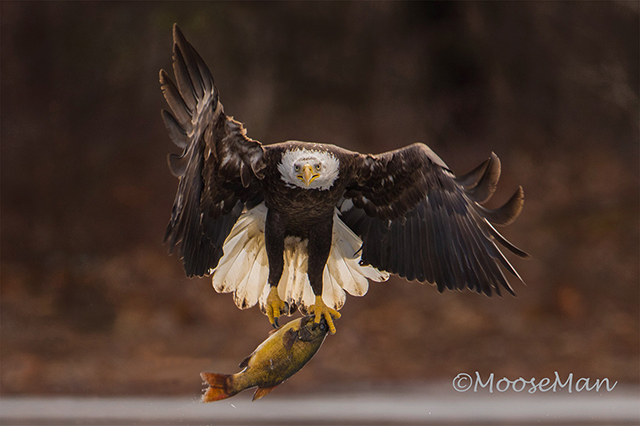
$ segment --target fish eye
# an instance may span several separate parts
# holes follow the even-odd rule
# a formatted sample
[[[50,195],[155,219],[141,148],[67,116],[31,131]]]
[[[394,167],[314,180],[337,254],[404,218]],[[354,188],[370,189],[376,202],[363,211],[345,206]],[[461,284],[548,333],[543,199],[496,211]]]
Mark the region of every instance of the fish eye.
[[[328,325],[325,319],[323,317],[319,323],[315,323],[314,321],[314,329],[318,327],[320,328],[320,330],[324,332],[324,331],[328,330]],[[313,318],[312,319],[313,321]]]
[[[322,166],[318,163],[319,164],[315,164],[315,169],[316,171],[320,171],[321,167]]]
[[[299,172],[300,170],[300,166],[296,164],[295,166],[294,164],[294,168],[295,172]]]

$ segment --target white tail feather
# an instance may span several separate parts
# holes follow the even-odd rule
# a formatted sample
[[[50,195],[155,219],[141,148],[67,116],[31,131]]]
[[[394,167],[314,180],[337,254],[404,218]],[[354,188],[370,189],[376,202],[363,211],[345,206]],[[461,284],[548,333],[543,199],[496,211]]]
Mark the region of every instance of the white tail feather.
[[[345,292],[336,281],[333,276],[329,271],[329,270],[326,266],[323,272],[323,286],[322,297],[323,301],[327,306],[331,307],[336,310],[338,310],[342,308],[346,300]]]
[[[268,273],[269,272],[267,255],[264,247],[261,247],[248,280],[247,306],[254,306],[258,301],[264,286],[267,287]]]
[[[236,292],[245,279],[247,288],[259,287],[250,291],[251,295],[259,293],[266,282],[268,275],[268,265],[264,240],[264,225],[267,210],[264,204],[260,205],[242,215],[232,229],[223,246],[223,256],[213,274],[212,280],[215,290],[221,293]],[[240,307],[250,307],[255,305],[256,301],[246,300],[246,295],[237,294],[235,298],[236,304]],[[253,262],[248,262],[246,258],[248,253],[253,254],[249,258]],[[250,277],[264,278],[259,281],[254,281]],[[250,290],[246,289],[239,293],[244,293]]]
[[[258,256],[266,258],[266,251],[260,246],[264,246],[263,239],[254,238],[248,243],[254,245],[251,250],[247,250],[250,255],[246,262],[249,267],[249,272],[244,275],[234,294],[234,301],[238,307],[245,308],[255,305],[262,289],[261,283],[266,283],[268,276],[268,267],[265,260],[264,265],[262,259],[258,260]],[[263,280],[261,275],[265,275]]]
[[[268,263],[264,235],[264,226],[268,209],[263,203],[240,216],[223,245],[224,254],[213,274],[212,280],[215,290],[222,293],[233,292],[236,305],[241,308],[249,308],[260,302],[260,308],[264,310],[269,292],[268,279]],[[323,300],[326,305],[339,311],[346,301],[345,291],[354,296],[363,296],[368,290],[368,279],[379,282],[388,280],[389,274],[373,267],[359,265],[360,257],[356,252],[360,249],[362,242],[341,220],[336,209],[334,221],[331,251],[323,273]],[[291,306],[295,305],[305,310],[316,301],[307,276],[307,247],[308,241],[293,237],[286,237],[285,244],[283,274],[278,286],[278,296]]]

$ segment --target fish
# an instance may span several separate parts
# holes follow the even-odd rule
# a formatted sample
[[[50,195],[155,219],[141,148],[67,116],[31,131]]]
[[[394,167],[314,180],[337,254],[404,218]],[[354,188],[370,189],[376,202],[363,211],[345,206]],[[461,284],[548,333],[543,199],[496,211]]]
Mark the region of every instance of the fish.
[[[314,316],[309,315],[291,321],[277,329],[248,356],[242,360],[239,366],[243,370],[234,374],[219,374],[204,372],[200,374],[204,384],[208,385],[202,397],[202,402],[213,402],[231,397],[246,389],[258,387],[253,396],[253,401],[262,398],[287,379],[296,373],[311,360],[324,341],[329,330],[324,317],[319,324],[314,322]]]

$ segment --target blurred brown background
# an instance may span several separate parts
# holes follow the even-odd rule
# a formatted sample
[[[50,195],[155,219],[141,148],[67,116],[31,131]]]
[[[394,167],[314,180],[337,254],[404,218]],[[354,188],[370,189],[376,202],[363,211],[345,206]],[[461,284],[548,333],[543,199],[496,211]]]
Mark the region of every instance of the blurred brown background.
[[[216,294],[207,278],[186,280],[180,262],[161,243],[177,184],[166,167],[166,154],[179,151],[170,142],[158,112],[165,106],[158,84],[158,70],[171,68],[171,25],[176,21],[213,71],[226,111],[245,123],[250,136],[265,143],[294,139],[334,143],[350,149],[376,153],[424,140],[458,173],[468,171],[495,151],[503,161],[503,176],[492,207],[501,204],[522,183],[527,198],[523,215],[503,233],[533,256],[531,261],[512,260],[528,285],[512,281],[518,297],[489,298],[470,293],[439,293],[433,288],[392,278],[388,283],[372,283],[366,298],[348,298],[337,327],[312,362],[279,392],[449,381],[460,372],[496,373],[496,377],[552,377],[554,373],[637,383],[639,371],[639,222],[638,129],[639,27],[638,2],[607,2],[297,3],[240,3],[2,2],[2,35],[1,386],[2,394],[199,394],[199,371],[236,372],[238,362],[265,338],[270,326],[257,308],[239,312],[229,295]]]

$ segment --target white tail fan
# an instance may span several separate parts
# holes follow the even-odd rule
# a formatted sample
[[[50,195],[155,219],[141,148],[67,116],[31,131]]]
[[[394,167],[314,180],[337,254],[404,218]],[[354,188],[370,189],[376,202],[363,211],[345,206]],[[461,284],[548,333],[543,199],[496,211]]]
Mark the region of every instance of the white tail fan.
[[[259,300],[261,309],[264,311],[269,290],[267,283],[269,269],[264,236],[264,230],[267,210],[264,202],[240,216],[223,245],[223,255],[213,273],[212,282],[216,291],[220,293],[233,292],[236,305],[242,309],[253,307]],[[323,275],[323,300],[326,305],[337,310],[341,309],[346,300],[345,291],[354,296],[363,296],[368,290],[368,279],[379,282],[388,280],[389,274],[373,267],[359,265],[360,257],[357,253],[363,242],[340,220],[337,209],[334,215],[332,243],[331,250]],[[297,306],[304,311],[315,302],[315,297],[307,276],[307,240],[289,236],[285,239],[284,270],[278,286],[278,296],[290,306]]]

